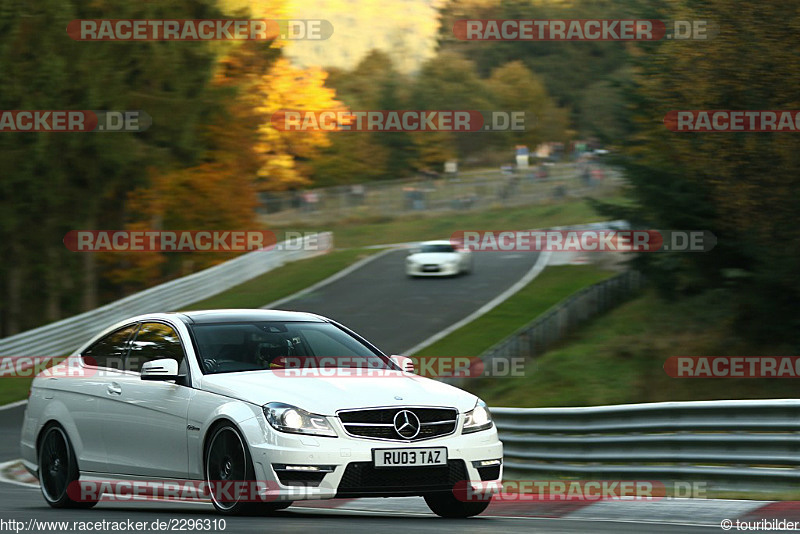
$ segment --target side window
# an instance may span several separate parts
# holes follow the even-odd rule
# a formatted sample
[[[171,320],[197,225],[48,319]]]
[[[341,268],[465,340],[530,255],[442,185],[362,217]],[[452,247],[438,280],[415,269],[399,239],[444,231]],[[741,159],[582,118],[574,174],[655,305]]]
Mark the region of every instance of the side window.
[[[128,347],[127,343],[131,336],[136,331],[137,325],[131,325],[122,328],[100,339],[82,353],[81,357],[86,365],[119,369],[123,369],[123,363]]]
[[[167,358],[176,360],[179,364],[179,368],[183,367],[184,354],[178,333],[170,326],[162,323],[143,323],[131,345],[125,369],[131,371],[140,372],[143,364],[148,361]]]

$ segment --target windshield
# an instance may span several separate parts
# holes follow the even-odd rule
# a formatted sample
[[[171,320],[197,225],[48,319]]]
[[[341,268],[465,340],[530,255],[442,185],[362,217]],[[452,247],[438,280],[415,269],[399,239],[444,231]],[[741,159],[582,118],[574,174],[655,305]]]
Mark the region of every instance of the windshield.
[[[424,253],[451,253],[455,251],[454,247],[449,244],[428,244],[421,246],[419,252]]]
[[[291,368],[356,367],[375,369],[394,369],[387,360],[341,329],[329,323],[305,322],[247,322],[243,323],[203,324],[191,326],[203,370],[205,374]]]

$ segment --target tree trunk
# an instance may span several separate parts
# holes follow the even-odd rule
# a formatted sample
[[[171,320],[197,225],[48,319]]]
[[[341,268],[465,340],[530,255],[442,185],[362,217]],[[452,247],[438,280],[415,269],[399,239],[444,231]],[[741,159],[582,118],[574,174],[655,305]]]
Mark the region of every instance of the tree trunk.
[[[14,262],[8,266],[8,274],[6,291],[7,295],[7,299],[5,319],[5,335],[8,336],[18,333],[20,329],[21,305],[22,300],[23,266],[18,255],[14,254],[16,248],[12,243],[12,258],[15,258]]]
[[[88,311],[98,307],[98,292],[97,265],[95,252],[81,252],[83,255],[83,286],[82,305],[83,311]]]
[[[47,267],[48,271],[47,282],[47,293],[45,311],[45,317],[48,322],[54,322],[61,318],[61,288],[60,284],[61,272],[58,250],[54,247],[50,246],[47,251]]]

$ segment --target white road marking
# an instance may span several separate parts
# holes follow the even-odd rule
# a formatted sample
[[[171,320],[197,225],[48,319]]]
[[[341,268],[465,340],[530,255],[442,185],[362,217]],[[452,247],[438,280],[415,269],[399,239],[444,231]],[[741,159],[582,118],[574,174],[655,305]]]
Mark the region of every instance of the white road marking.
[[[549,262],[551,252],[546,251],[541,253],[533,267],[519,280],[505,291],[465,318],[455,323],[404,352],[404,354],[410,356],[418,352],[462,327],[472,322],[501,304],[523,288],[540,274]]]
[[[6,410],[18,407],[24,405],[29,401],[26,400],[21,400],[4,405],[0,406],[0,411]]]

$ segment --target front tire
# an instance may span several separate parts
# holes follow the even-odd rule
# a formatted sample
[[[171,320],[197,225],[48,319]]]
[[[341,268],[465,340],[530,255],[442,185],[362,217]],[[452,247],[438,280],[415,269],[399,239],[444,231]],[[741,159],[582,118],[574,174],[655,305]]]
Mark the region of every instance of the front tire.
[[[262,515],[286,508],[292,504],[291,502],[251,502],[256,496],[245,490],[249,499],[240,499],[241,495],[230,494],[236,500],[230,500],[222,495],[217,495],[216,489],[220,488],[220,482],[236,481],[255,482],[255,477],[253,465],[249,449],[239,431],[231,423],[224,423],[214,430],[206,448],[205,479],[209,489],[212,502],[218,512],[225,515]],[[256,484],[251,484],[250,489],[254,488]]]
[[[71,508],[88,509],[96,505],[98,501],[74,501],[69,495],[70,485],[79,480],[80,474],[74,450],[66,433],[60,425],[53,424],[44,430],[39,444],[38,459],[40,486],[44,498],[48,505],[54,508]]]
[[[478,515],[486,510],[490,503],[491,499],[471,502],[467,502],[457,499],[453,493],[432,494],[424,497],[427,505],[432,512],[437,515],[444,518],[466,518]]]

